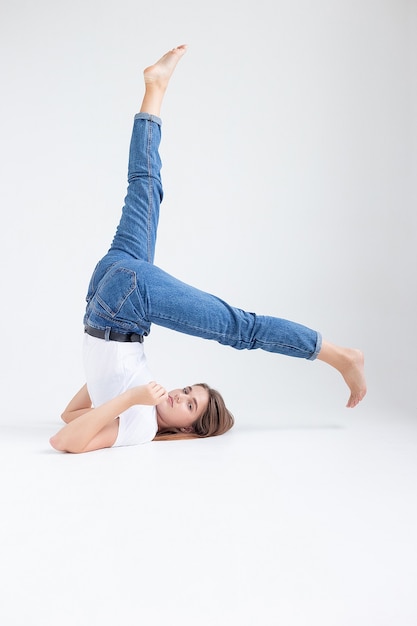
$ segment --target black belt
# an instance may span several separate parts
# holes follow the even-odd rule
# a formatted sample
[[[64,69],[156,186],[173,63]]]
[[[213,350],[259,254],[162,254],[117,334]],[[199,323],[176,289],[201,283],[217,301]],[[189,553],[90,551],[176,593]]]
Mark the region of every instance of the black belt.
[[[85,328],[85,332],[91,336],[102,339],[106,339],[111,341],[126,342],[136,342],[143,343],[144,339],[143,335],[141,335],[134,333],[120,333],[112,330],[108,331],[102,330],[86,325]]]

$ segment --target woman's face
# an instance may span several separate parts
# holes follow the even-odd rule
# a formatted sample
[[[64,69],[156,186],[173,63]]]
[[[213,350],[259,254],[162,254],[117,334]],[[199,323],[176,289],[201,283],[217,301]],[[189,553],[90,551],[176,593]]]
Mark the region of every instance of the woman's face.
[[[184,432],[192,432],[191,426],[195,421],[206,409],[208,405],[209,396],[208,392],[205,388],[198,385],[195,385],[173,390],[168,393],[168,398],[163,400],[156,408],[157,416],[158,428],[176,427],[184,430]]]

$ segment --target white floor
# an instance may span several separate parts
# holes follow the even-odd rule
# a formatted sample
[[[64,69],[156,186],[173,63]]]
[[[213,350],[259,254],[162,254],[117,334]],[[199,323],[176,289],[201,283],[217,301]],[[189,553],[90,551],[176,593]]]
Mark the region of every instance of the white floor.
[[[194,442],[160,443],[75,456],[58,454],[50,449],[47,442],[56,427],[55,423],[0,428],[0,449],[2,488],[2,519],[0,624],[7,626],[89,626],[106,623],[127,626],[206,625],[227,626],[417,626],[417,420],[410,416],[376,415],[350,418],[347,427],[328,429],[235,430],[221,438]]]

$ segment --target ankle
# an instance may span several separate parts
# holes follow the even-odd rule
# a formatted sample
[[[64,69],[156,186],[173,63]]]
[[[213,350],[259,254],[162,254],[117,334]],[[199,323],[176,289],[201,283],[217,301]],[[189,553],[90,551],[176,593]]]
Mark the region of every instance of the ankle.
[[[167,88],[169,81],[156,78],[148,78],[144,77],[145,87],[145,92],[148,92],[152,94],[157,93],[164,94]]]
[[[349,366],[350,362],[351,364],[352,357],[349,349],[344,348],[323,340],[322,348],[317,358],[325,362],[340,371]]]

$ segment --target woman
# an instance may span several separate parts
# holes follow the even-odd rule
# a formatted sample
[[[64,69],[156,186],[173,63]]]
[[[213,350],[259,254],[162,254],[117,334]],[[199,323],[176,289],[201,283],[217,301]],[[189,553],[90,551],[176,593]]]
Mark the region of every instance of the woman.
[[[160,205],[163,195],[160,175],[161,163],[158,151],[161,132],[160,110],[165,92],[174,69],[187,48],[183,45],[170,51],[155,64],[144,70],[145,92],[140,112],[135,116],[129,155],[128,190],[120,222],[110,249],[96,267],[89,285],[85,317],[84,356],[87,382],[71,401],[62,415],[65,426],[49,440],[56,450],[78,453],[114,446],[132,445],[160,439],[196,438],[222,434],[233,426],[234,421],[220,394],[205,384],[197,384],[169,392],[151,379],[143,349],[143,340],[149,333],[152,322],[177,331],[213,340],[238,349],[261,349],[286,355],[313,360],[317,358],[336,368],[343,376],[350,390],[347,406],[353,408],[364,397],[366,390],[362,352],[339,347],[322,340],[320,333],[299,324],[278,318],[255,315],[230,306],[220,299],[182,283],[153,265],[154,252]]]

